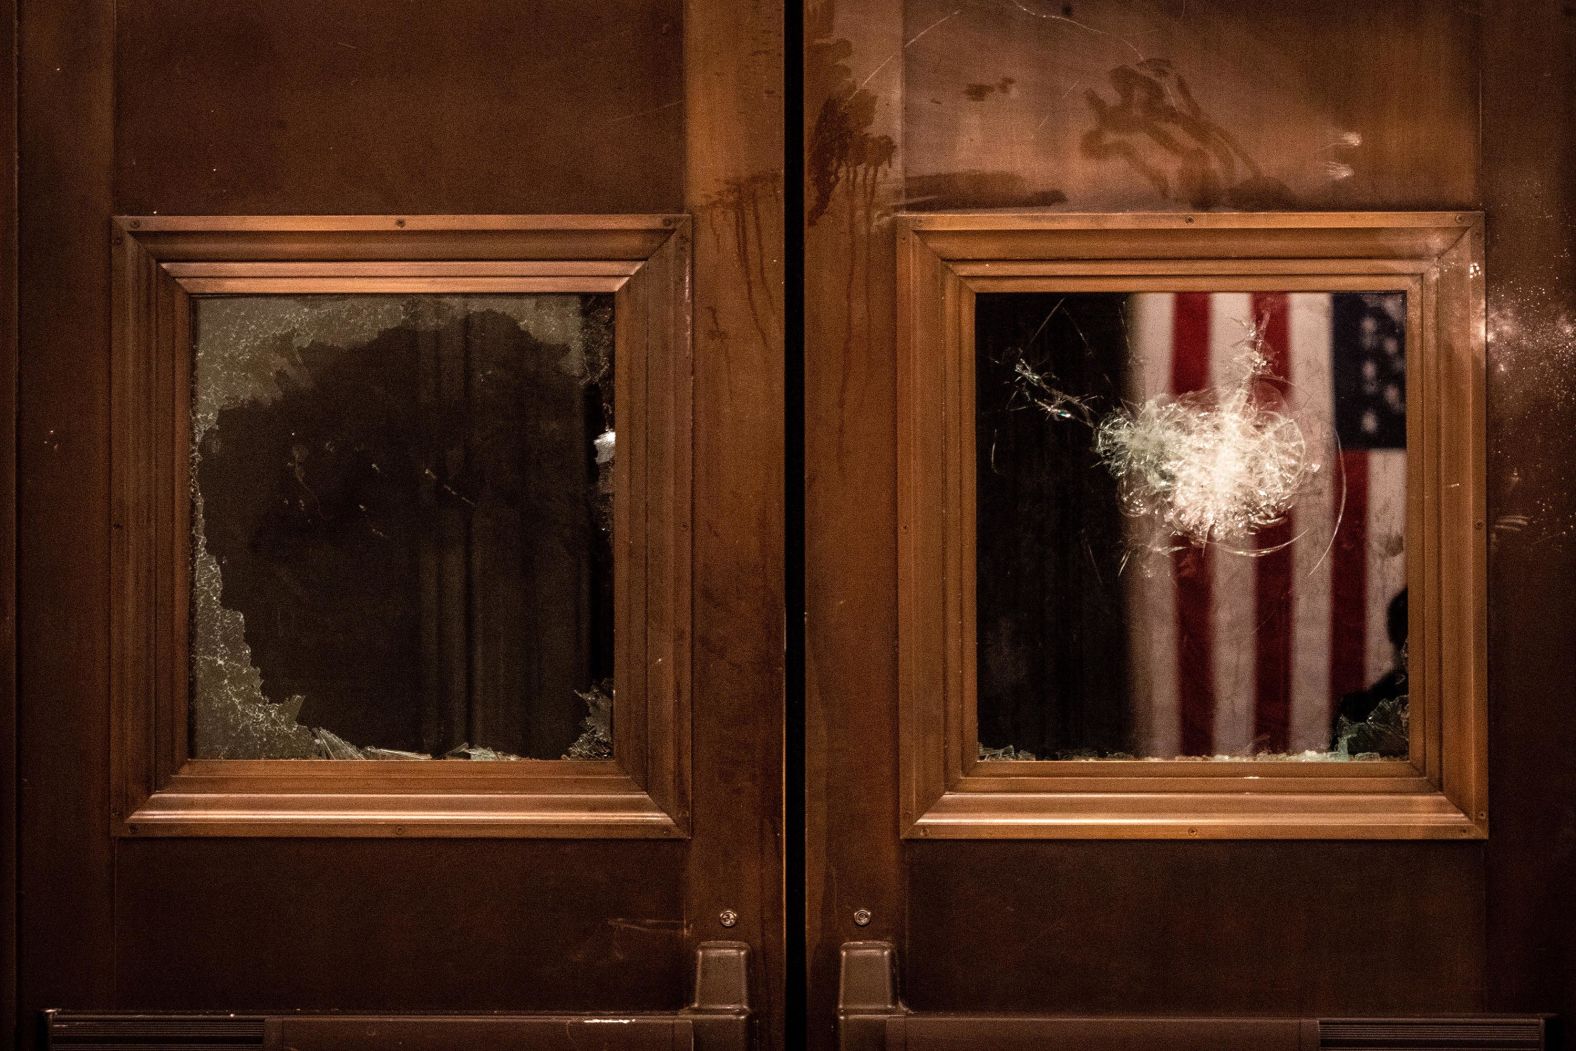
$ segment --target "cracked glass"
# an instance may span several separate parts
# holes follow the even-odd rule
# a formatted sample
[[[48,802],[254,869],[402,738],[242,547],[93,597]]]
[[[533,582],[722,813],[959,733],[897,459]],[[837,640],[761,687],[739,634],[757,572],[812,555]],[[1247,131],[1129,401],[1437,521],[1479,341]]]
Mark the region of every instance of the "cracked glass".
[[[988,760],[1213,759],[1362,760],[1408,755],[1406,540],[1406,300],[1403,292],[1296,292],[980,293],[976,303],[975,615],[979,755]]]
[[[191,431],[190,745],[194,759],[502,760],[611,757],[613,658],[613,469],[615,453],[612,296],[595,294],[268,295],[195,297]]]

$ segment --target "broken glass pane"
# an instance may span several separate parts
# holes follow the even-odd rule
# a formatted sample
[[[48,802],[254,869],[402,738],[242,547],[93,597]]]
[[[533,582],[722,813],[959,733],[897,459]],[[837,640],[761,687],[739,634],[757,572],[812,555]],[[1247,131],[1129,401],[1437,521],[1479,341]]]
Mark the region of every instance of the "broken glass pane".
[[[611,530],[615,449],[612,298],[605,295],[238,295],[195,298],[191,468],[191,751],[196,758],[461,759],[606,758],[611,755],[613,638]]]
[[[985,760],[1241,758],[1327,761],[1407,755],[1405,295],[1400,292],[981,293],[976,304],[976,603],[979,754]]]

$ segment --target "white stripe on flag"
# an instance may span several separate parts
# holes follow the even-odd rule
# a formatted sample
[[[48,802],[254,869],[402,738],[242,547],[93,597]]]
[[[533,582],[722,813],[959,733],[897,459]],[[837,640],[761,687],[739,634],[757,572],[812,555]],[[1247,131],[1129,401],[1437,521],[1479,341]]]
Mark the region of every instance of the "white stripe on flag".
[[[1369,468],[1369,495],[1367,529],[1367,559],[1366,634],[1364,660],[1367,684],[1372,684],[1394,667],[1394,649],[1389,640],[1387,629],[1388,604],[1406,586],[1404,549],[1406,492],[1406,462],[1404,450],[1378,449],[1367,453]]]
[[[1329,746],[1331,701],[1330,690],[1331,562],[1328,553],[1335,506],[1326,485],[1314,485],[1311,498],[1300,501],[1295,510],[1296,540],[1293,545],[1293,622],[1289,749],[1294,752],[1312,749],[1323,750]],[[1293,407],[1333,428],[1332,329],[1332,299],[1328,293],[1294,293],[1289,296],[1290,367],[1293,378]]]
[[[1180,753],[1180,735],[1177,666],[1176,599],[1170,557],[1146,545],[1148,523],[1136,520],[1126,524],[1132,553],[1124,572],[1130,609],[1129,642],[1133,674],[1135,737],[1141,755],[1170,757]],[[1175,297],[1167,292],[1131,295],[1128,320],[1130,351],[1124,397],[1135,406],[1169,390],[1172,358]]]
[[[1216,547],[1211,563],[1212,658],[1216,704],[1214,727],[1214,754],[1237,754],[1251,749],[1255,728],[1257,654],[1255,644],[1255,559]],[[1210,387],[1228,387],[1241,381],[1243,345],[1253,323],[1251,293],[1215,293],[1210,298]]]

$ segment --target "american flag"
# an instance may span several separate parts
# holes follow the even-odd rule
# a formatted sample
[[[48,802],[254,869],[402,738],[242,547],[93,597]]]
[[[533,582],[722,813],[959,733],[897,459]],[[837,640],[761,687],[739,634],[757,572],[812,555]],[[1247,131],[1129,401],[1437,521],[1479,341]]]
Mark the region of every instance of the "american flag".
[[[1318,486],[1282,522],[1258,534],[1259,556],[1178,540],[1175,551],[1146,550],[1128,581],[1139,754],[1155,756],[1302,752],[1330,748],[1332,713],[1342,695],[1364,689],[1393,669],[1396,654],[1387,632],[1386,607],[1405,586],[1404,534],[1406,497],[1403,293],[1145,293],[1131,296],[1128,323],[1133,358],[1126,396],[1134,402],[1239,382],[1244,336],[1256,325],[1274,375],[1286,381],[1299,413],[1334,424],[1344,477],[1327,464],[1328,485]]]

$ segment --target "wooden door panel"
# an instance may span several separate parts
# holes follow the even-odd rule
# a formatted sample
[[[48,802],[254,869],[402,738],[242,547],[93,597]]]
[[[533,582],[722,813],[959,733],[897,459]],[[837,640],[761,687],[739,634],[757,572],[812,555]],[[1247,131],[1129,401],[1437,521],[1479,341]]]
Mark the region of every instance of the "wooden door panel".
[[[782,350],[781,5],[632,0],[599,6],[471,0],[439,5],[335,2],[35,5],[18,10],[21,168],[19,369],[18,598],[22,613],[18,839],[28,844],[21,867],[19,1030],[33,1047],[39,1010],[676,1012],[689,1000],[696,945],[723,935],[751,946],[750,1005],[768,1047],[781,1029]],[[109,479],[110,217],[119,214],[257,215],[652,214],[690,215],[693,233],[694,390],[707,415],[680,454],[694,457],[693,518],[682,541],[694,555],[693,706],[689,831],[668,842],[459,839],[111,839],[109,830]]]
[[[1562,159],[1576,149],[1576,27],[1569,8],[1547,3],[1497,3],[1485,10],[1481,28],[1482,68],[1483,198],[1496,224],[1487,252],[1490,358],[1488,381],[1489,514],[1494,541],[1490,579],[1490,780],[1499,793],[1493,811],[1497,834],[1486,856],[1488,1003],[1509,1009],[1558,1009],[1567,1021],[1576,1013],[1576,985],[1568,968],[1550,961],[1575,959],[1576,931],[1568,907],[1550,889],[1576,882],[1576,853],[1566,847],[1576,823],[1576,765],[1560,759],[1576,748],[1576,721],[1569,718],[1576,690],[1569,668],[1572,624],[1576,624],[1576,545],[1556,523],[1576,513],[1570,466],[1576,458],[1576,406],[1550,384],[1572,351],[1568,323],[1576,306],[1576,259],[1571,255],[1569,230],[1576,212],[1576,171]],[[1527,528],[1506,530],[1526,518]]]
[[[571,0],[532,5],[529,14],[486,0],[389,6],[365,0],[320,5],[309,0],[220,7],[184,2],[120,4],[115,23],[115,169],[117,208],[124,214],[455,212],[459,214],[684,211],[683,0],[619,0],[590,9]]]
[[[1413,210],[1468,206],[1477,189],[1475,15],[1466,8],[1390,1],[1339,14],[1308,0],[1275,0],[1257,5],[1250,16],[1221,5],[1184,9],[1179,3],[1149,8],[1116,0],[1086,0],[1066,16],[1060,3],[972,4],[905,51],[905,209],[1040,206],[1073,210],[1342,208]],[[1118,131],[1124,101],[1142,97],[1154,88],[1193,124],[1173,138],[1159,113]],[[904,17],[917,32],[958,8],[944,0],[909,0]],[[1192,165],[1187,150],[1218,130],[1229,145]],[[1401,86],[1425,76],[1433,90],[1403,98]],[[1334,53],[1353,55],[1358,61],[1332,63]]]
[[[1558,669],[1572,646],[1569,609],[1576,548],[1562,524],[1570,517],[1571,402],[1551,389],[1569,350],[1573,275],[1564,237],[1576,198],[1576,175],[1555,157],[1572,137],[1576,26],[1560,3],[1441,5],[1411,0],[1340,4],[1285,0],[1244,5],[1223,2],[831,0],[806,4],[806,381],[809,916],[812,1016],[833,1012],[838,946],[853,938],[892,939],[903,961],[905,999],[927,1011],[1248,1013],[1575,1010],[1566,971],[1572,929],[1547,888],[1572,880],[1572,854],[1554,846],[1572,825],[1570,677]],[[903,212],[1481,209],[1486,213],[1488,310],[1489,748],[1490,835],[1486,843],[1070,843],[900,842],[898,745],[898,528],[894,215]],[[1118,127],[1106,119],[1142,112],[1144,98],[1181,120]],[[1226,144],[1219,154],[1189,152],[1194,132]],[[829,1047],[830,1025],[812,1031]]]
[[[437,840],[384,843],[336,840],[174,840],[122,844],[116,889],[118,994],[121,1005],[181,1009],[353,1009],[395,1004],[406,1010],[593,1010],[618,1004],[629,1010],[656,1010],[682,1001],[688,972],[683,929],[683,848],[680,844],[558,843],[523,840]],[[633,869],[643,873],[637,886],[623,877]]]
[[[1480,881],[1481,851],[1472,844],[1161,842],[1030,844],[961,842],[917,844],[910,848],[905,887],[911,903],[903,968],[905,1000],[916,1009],[1044,1012],[1223,1013],[1262,1011],[1315,1014],[1470,1009],[1480,1004],[1482,917],[1469,898],[1438,895],[1426,909],[1415,901],[1419,887],[1473,885]],[[981,894],[961,896],[955,889],[979,881],[989,886]]]

